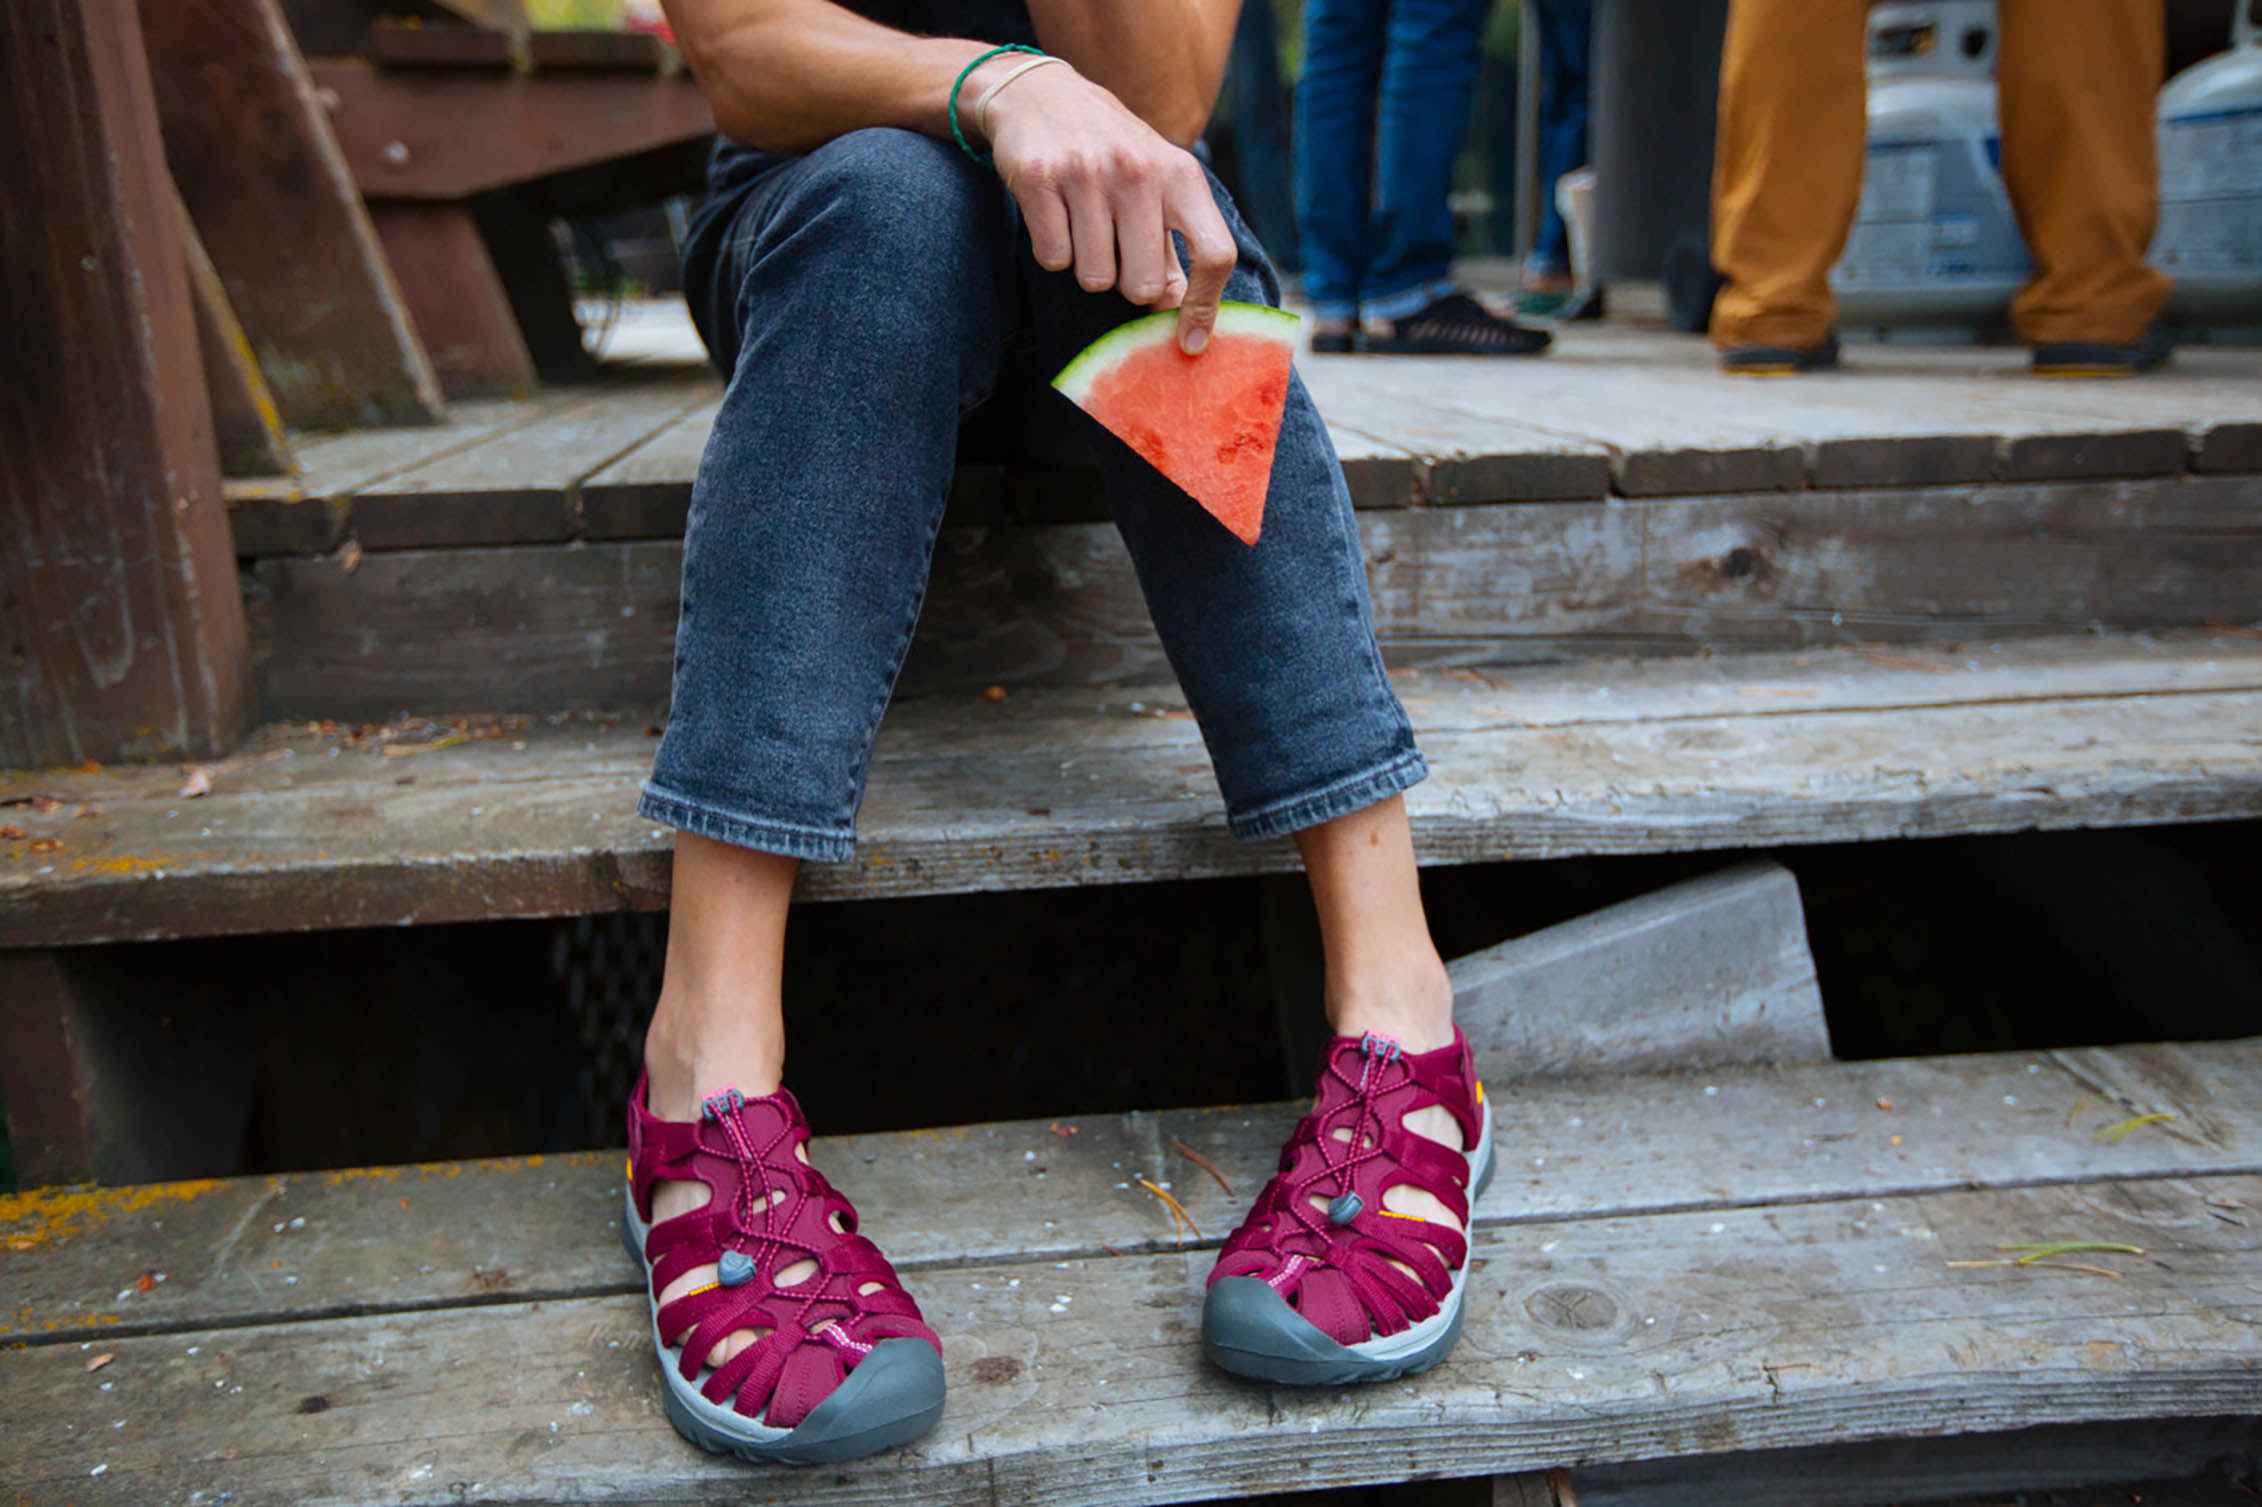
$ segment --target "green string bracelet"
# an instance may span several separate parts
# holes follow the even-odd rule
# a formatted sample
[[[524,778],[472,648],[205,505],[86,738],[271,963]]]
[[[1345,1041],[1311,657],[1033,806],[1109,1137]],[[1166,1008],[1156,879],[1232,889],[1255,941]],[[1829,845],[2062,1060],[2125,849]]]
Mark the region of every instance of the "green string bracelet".
[[[968,158],[979,165],[988,166],[991,161],[990,156],[975,151],[969,144],[960,124],[957,106],[959,95],[967,79],[975,69],[991,59],[1004,54],[1019,53],[1046,56],[1042,48],[1021,44],[1009,44],[994,47],[980,54],[961,71],[953,85],[949,99],[948,113],[952,133],[958,145]]]

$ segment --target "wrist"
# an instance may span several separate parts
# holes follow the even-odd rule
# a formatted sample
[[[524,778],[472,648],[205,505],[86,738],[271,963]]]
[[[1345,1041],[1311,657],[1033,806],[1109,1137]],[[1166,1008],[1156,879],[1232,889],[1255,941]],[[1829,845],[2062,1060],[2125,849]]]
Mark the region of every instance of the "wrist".
[[[976,121],[976,106],[986,90],[1009,75],[1017,64],[1043,55],[1039,49],[1020,45],[996,46],[955,42],[950,44],[958,62],[944,101],[946,126],[963,151],[980,161],[987,161],[988,140]]]

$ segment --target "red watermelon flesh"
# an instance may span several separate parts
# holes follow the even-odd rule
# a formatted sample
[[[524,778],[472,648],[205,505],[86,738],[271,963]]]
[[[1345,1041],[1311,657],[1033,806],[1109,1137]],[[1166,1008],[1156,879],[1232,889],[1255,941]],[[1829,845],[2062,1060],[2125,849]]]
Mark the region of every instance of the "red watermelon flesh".
[[[1208,345],[1200,355],[1188,356],[1178,347],[1176,311],[1135,320],[1095,342],[1063,371],[1053,384],[1206,509],[1247,545],[1258,541],[1292,363],[1296,317],[1262,305],[1225,303]]]

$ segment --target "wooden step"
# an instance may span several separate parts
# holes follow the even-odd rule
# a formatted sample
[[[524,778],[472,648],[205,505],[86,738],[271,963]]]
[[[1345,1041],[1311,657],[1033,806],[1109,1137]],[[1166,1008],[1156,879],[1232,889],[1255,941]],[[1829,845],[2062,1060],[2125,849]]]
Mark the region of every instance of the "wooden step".
[[[2034,382],[2002,351],[1865,350],[1844,380],[1755,387],[1719,376],[1702,342],[1603,329],[1578,333],[1545,361],[1469,381],[1462,365],[1421,358],[1307,358],[1301,363],[1360,509],[1379,639],[1392,666],[1493,663],[2155,629],[2262,620],[2262,533],[2253,524],[2262,487],[2262,362],[2250,351],[2193,351],[2172,374],[2114,388]],[[302,445],[303,481],[231,487],[231,521],[252,582],[250,617],[265,716],[295,718],[658,706],[668,693],[687,498],[720,399],[679,311],[640,310],[637,360],[594,390],[555,392],[430,433],[346,436]],[[1016,685],[1161,682],[1170,674],[1094,472],[973,465],[958,473],[903,685],[912,693]]]
[[[1426,1378],[1345,1393],[1252,1387],[1205,1368],[1193,1340],[1210,1252],[1265,1175],[1295,1106],[1232,1108],[827,1140],[816,1151],[902,1266],[947,1345],[952,1401],[937,1434],[903,1452],[825,1472],[748,1471],[682,1445],[660,1415],[637,1274],[616,1245],[617,1154],[16,1197],[0,1212],[0,1400],[18,1425],[12,1483],[36,1497],[136,1501],[679,1501],[784,1493],[811,1503],[1166,1502],[1385,1480],[1653,1461],[1812,1445],[2262,1412],[2252,1308],[2262,1273],[2262,1040],[1518,1084],[1496,1096],[1502,1175],[1479,1205],[1469,1326],[1451,1362]],[[2064,1258],[2102,1272],[2001,1264],[2000,1245],[2054,1238],[2141,1246]],[[1171,1184],[1204,1232],[1181,1247],[1136,1175]],[[1195,1149],[1236,1186],[1229,1196],[1176,1147]]]
[[[1400,676],[1398,682],[1435,774],[1408,794],[1420,859],[1433,864],[2239,818],[2262,813],[2262,640],[2231,632],[1962,646],[1957,652],[1836,652]],[[192,795],[178,768],[0,772],[0,949],[246,932],[584,913],[665,903],[669,832],[635,818],[632,803],[654,747],[646,724],[571,717],[340,730],[274,725],[237,756],[205,769],[210,794]],[[905,700],[882,729],[854,862],[808,868],[802,894],[836,899],[1200,877],[1292,869],[1290,843],[1232,844],[1196,728],[1174,691],[1057,691]]]

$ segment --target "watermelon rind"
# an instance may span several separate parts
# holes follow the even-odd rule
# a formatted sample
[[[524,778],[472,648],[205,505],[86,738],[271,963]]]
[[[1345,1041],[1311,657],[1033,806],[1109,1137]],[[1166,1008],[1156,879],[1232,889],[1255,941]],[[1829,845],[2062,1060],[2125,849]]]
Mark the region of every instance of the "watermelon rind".
[[[1138,350],[1176,342],[1179,314],[1174,309],[1134,319],[1098,339],[1073,359],[1053,381],[1051,386],[1082,407],[1095,381],[1106,371]],[[1244,334],[1277,341],[1293,341],[1298,316],[1266,305],[1231,301],[1221,304],[1215,327],[1217,334]]]

